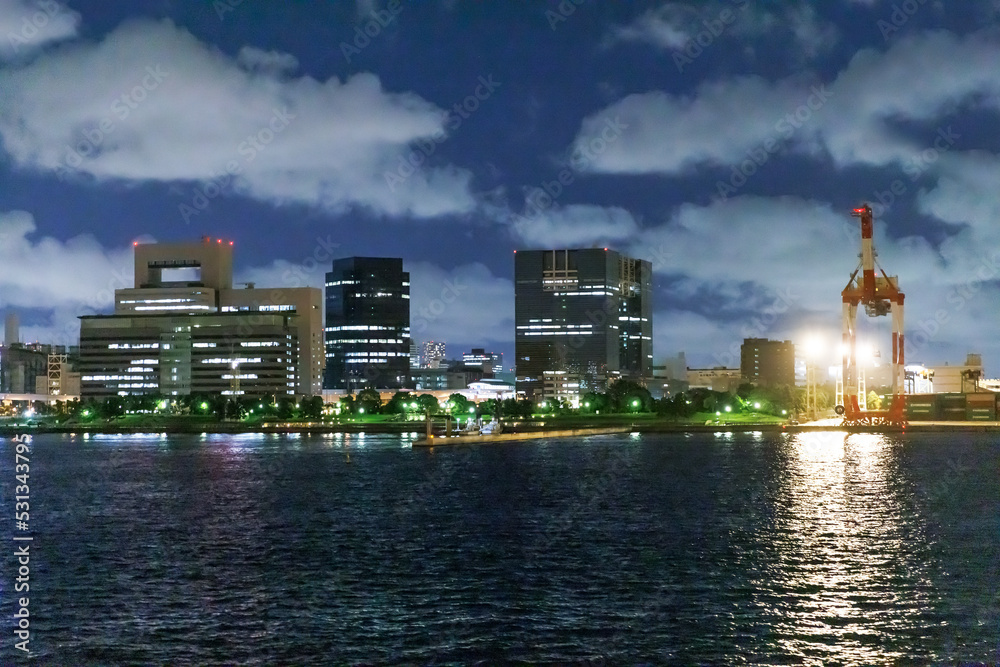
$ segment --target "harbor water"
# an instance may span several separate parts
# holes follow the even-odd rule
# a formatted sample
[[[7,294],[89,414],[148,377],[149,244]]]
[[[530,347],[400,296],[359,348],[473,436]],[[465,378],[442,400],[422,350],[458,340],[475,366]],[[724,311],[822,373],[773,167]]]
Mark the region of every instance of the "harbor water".
[[[412,435],[37,435],[30,445],[30,661],[14,646],[16,558],[14,442],[3,442],[0,485],[6,510],[0,660],[45,664],[654,664],[801,664],[832,665],[1000,663],[1000,436],[988,433],[879,435],[828,433],[623,435],[472,446],[411,448]]]

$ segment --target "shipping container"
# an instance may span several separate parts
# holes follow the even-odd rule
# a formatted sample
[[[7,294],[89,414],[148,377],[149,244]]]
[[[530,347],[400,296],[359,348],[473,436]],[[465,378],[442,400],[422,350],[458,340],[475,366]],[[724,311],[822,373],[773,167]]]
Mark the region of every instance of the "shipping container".
[[[934,421],[939,419],[939,403],[936,395],[932,394],[917,394],[906,396],[906,409],[907,419],[913,421]]]

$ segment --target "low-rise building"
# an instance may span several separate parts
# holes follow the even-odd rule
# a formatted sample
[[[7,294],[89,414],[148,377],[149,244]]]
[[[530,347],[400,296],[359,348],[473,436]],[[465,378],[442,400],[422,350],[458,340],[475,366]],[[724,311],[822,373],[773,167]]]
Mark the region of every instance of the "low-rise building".
[[[322,292],[317,288],[256,289],[252,283],[244,289],[232,288],[232,242],[205,238],[199,243],[135,244],[135,288],[116,290],[114,315],[81,316],[80,353],[81,395],[85,397],[138,394],[188,395],[192,394],[319,395],[321,391],[323,356],[321,305]]]

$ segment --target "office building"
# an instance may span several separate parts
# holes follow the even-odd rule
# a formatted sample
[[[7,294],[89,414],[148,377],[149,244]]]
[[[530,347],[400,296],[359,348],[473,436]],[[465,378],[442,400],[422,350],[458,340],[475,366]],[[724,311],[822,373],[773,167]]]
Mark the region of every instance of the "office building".
[[[795,347],[791,341],[774,341],[766,339],[749,338],[744,340],[741,349],[741,377],[744,382],[763,387],[786,385],[795,386]]]
[[[317,288],[256,288],[252,283],[235,290],[232,279],[232,242],[204,237],[200,243],[135,244],[135,287],[116,290],[114,315],[81,316],[80,355],[81,391],[84,397],[137,394],[187,395],[192,394],[280,395],[320,395],[323,364],[321,305],[322,292]]]
[[[325,389],[355,392],[365,388],[386,389],[406,388],[410,386],[410,289],[409,274],[403,271],[402,259],[393,258],[350,257],[333,261],[331,272],[326,274],[326,326],[325,330],[326,362]]]
[[[482,369],[486,377],[493,377],[503,372],[503,357],[502,353],[496,353],[488,352],[483,348],[473,348],[471,351],[463,354],[463,360],[464,365]]]
[[[634,259],[608,249],[563,249],[555,250],[517,251],[515,255],[515,345],[517,390],[534,399],[564,394],[568,384],[577,384],[578,393],[604,390],[608,382],[618,378],[626,378],[641,382],[652,373],[651,265],[648,261]],[[556,381],[558,371],[572,378],[571,382]],[[551,381],[545,382],[547,370]]]
[[[420,363],[420,368],[438,368],[442,366],[445,360],[446,354],[446,343],[441,341],[426,341],[421,344]]]

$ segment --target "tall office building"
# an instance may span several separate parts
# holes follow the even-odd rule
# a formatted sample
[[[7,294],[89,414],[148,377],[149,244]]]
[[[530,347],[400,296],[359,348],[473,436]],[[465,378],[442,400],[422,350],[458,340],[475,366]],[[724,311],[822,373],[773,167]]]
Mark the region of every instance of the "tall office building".
[[[116,290],[114,315],[81,316],[80,355],[81,391],[83,397],[136,394],[188,395],[193,394],[316,395],[320,394],[323,363],[321,292],[318,288],[232,288],[232,242],[204,237],[200,243],[135,244],[135,287]]]
[[[741,377],[743,381],[758,386],[795,385],[795,347],[791,341],[774,341],[766,339],[750,338],[744,339],[741,349]]]
[[[402,259],[393,258],[351,257],[334,260],[331,272],[326,274],[326,371],[324,388],[354,392],[366,388],[386,389],[407,388],[410,383],[410,291],[409,274],[403,271]]]
[[[517,251],[515,255],[515,328],[516,387],[528,397],[540,398],[574,385],[581,394],[591,390],[603,390],[609,381],[620,377],[641,381],[651,376],[652,361],[651,262],[631,258],[608,249],[563,249],[556,250]],[[546,381],[546,374],[559,377],[559,382]]]

